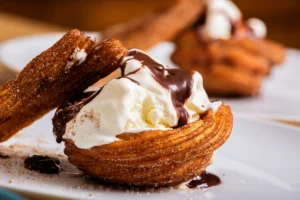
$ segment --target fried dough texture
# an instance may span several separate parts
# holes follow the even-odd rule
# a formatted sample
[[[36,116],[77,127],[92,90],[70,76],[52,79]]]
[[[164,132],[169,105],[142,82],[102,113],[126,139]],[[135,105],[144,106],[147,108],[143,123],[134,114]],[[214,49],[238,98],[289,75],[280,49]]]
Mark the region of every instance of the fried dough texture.
[[[282,63],[285,57],[285,48],[281,45],[268,40],[262,40],[250,38],[224,40],[206,41],[202,41],[199,37],[197,31],[193,30],[187,31],[175,40],[176,46],[176,51],[171,55],[173,62],[182,68],[196,70],[202,74],[204,82],[204,86],[209,95],[224,96],[253,96],[259,93],[263,79],[270,74],[274,65]]]
[[[90,149],[83,149],[77,148],[71,140],[65,138],[65,152],[70,162],[86,173],[105,182],[121,184],[142,187],[152,187],[173,186],[189,180],[202,173],[209,164],[214,151],[222,145],[229,138],[233,124],[233,117],[230,108],[222,104],[215,114],[211,109],[199,120],[182,127],[165,131],[159,130],[146,131],[138,133],[125,133],[118,136],[120,140],[109,144],[94,147]]]
[[[35,58],[13,79],[0,86],[0,142],[5,141],[17,132],[35,121],[51,110],[57,107],[75,94],[83,92],[88,87],[103,77],[105,77],[112,72],[117,69],[122,58],[128,54],[127,49],[117,40],[109,40],[99,44],[96,44],[93,39],[84,35],[78,30],[72,30],[63,36],[60,40],[47,50],[43,52]]]

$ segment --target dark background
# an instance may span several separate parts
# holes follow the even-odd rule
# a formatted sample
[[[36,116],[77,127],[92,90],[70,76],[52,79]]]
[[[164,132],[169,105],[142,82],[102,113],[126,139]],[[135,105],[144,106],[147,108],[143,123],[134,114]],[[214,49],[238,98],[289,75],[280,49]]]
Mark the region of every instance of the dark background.
[[[98,31],[102,30],[108,26],[116,23],[128,20],[136,16],[138,16],[160,5],[161,0],[0,0],[0,11],[19,15],[57,25],[67,28],[78,28],[87,31]],[[269,38],[283,43],[291,47],[296,47],[300,48],[300,0],[233,0],[240,8],[243,13],[245,18],[254,17],[261,18],[268,25],[268,36]]]

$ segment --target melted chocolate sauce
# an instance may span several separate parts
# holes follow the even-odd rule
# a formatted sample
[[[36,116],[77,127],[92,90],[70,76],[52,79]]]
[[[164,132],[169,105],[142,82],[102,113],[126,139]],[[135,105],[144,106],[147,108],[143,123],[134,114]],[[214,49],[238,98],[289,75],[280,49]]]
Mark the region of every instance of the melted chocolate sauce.
[[[189,115],[185,108],[183,107],[186,100],[190,97],[193,84],[193,76],[194,72],[189,70],[164,68],[164,66],[158,63],[146,54],[142,52],[133,49],[129,51],[129,54],[132,58],[128,60],[134,59],[140,61],[145,66],[149,68],[153,75],[153,78],[162,86],[168,90],[171,94],[173,104],[177,112],[179,118],[177,127],[183,126],[187,124]],[[125,73],[125,69],[126,61],[121,69],[123,77]],[[129,73],[131,74],[136,72],[138,70],[134,70],[136,71]]]
[[[205,170],[202,174],[191,181],[187,184],[187,187],[191,189],[200,188],[206,188],[218,185],[222,182],[221,181],[219,177],[213,174],[209,173],[208,174]]]
[[[11,157],[5,154],[1,153],[0,154],[0,159],[7,159]]]
[[[52,121],[53,121],[53,133],[56,138],[57,143],[61,143],[66,130],[66,126],[69,121],[75,117],[84,105],[85,105],[94,99],[101,91],[101,88],[100,90],[96,92],[92,92],[84,93],[75,97],[69,101],[68,101],[63,104],[58,108]]]
[[[30,157],[29,157],[24,160],[24,165],[26,169],[32,170],[40,173],[49,174],[57,174],[61,171],[60,162],[57,158],[53,158],[46,156],[34,155]]]
[[[208,8],[206,4],[201,15],[197,20],[191,27],[193,29],[197,29],[201,26],[204,25],[207,19]]]
[[[152,58],[142,52],[135,50],[130,50],[129,55],[134,59],[138,60],[143,63],[144,67],[147,66],[151,71],[155,80],[170,92],[172,97],[173,104],[177,112],[179,120],[177,126],[173,128],[184,126],[187,124],[189,115],[185,108],[183,107],[186,99],[190,98],[193,81],[192,77],[195,72],[188,70],[176,69],[172,69],[166,68],[152,59]],[[61,105],[57,110],[53,119],[53,132],[55,136],[58,143],[62,142],[63,136],[66,130],[66,126],[69,121],[74,118],[83,107],[91,101],[100,93],[102,89],[99,90],[99,91],[91,93],[84,93],[75,97]],[[119,78],[127,78],[137,84],[139,83],[127,76],[136,73],[141,69],[138,69],[125,75],[125,71],[126,63],[121,66],[121,70],[122,76]]]

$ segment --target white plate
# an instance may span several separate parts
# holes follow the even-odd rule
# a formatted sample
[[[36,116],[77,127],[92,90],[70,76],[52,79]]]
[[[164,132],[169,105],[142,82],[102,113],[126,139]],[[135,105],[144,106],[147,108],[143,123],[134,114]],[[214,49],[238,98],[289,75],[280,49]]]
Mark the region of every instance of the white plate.
[[[12,39],[4,42],[0,45],[0,62],[9,68],[10,68],[17,72],[21,71],[32,59],[50,47],[62,37],[66,33],[60,32],[56,33],[51,33],[31,35],[21,37]],[[95,32],[86,32],[86,34],[99,40],[102,34]]]
[[[216,156],[212,165],[208,167],[208,171],[218,175],[221,179],[222,183],[217,186],[201,190],[162,189],[155,191],[128,191],[117,189],[113,189],[102,186],[98,183],[87,180],[81,176],[71,176],[66,173],[78,173],[77,169],[68,163],[65,159],[61,157],[63,172],[59,175],[44,175],[29,171],[23,167],[23,159],[12,158],[8,159],[0,159],[0,186],[17,192],[40,196],[42,195],[61,198],[84,199],[102,199],[111,200],[122,199],[126,200],[145,199],[179,200],[186,199],[221,199],[225,200],[240,199],[299,199],[300,195],[300,162],[299,158],[300,146],[300,129],[271,122],[255,119],[255,118],[238,114],[235,116],[233,132],[227,143],[216,152]],[[27,153],[27,152],[53,155],[62,154],[63,145],[57,145],[54,141],[51,129],[51,113],[38,122],[22,131],[15,137],[0,145],[0,151],[4,152],[8,149],[10,149],[8,153],[17,152],[18,157]]]
[[[296,121],[300,121],[300,80],[299,76],[300,72],[300,51],[293,49],[287,49],[287,58],[284,64],[274,68],[272,75],[265,80],[260,95],[248,98],[218,98],[221,100],[230,105],[233,111],[243,113],[245,113],[262,117],[274,119]],[[175,47],[174,43],[165,42],[158,45],[149,51],[151,55],[155,56],[158,59],[172,67],[176,67],[170,59],[170,55],[173,51]]]

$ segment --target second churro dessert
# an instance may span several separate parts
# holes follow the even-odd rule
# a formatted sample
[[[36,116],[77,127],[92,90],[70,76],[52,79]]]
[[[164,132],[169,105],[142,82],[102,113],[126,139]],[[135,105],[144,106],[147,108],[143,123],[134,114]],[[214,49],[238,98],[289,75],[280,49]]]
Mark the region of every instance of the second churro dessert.
[[[203,75],[204,81],[204,85],[209,95],[228,96],[251,96],[259,93],[264,78],[270,74],[273,66],[282,63],[285,57],[285,48],[281,45],[266,39],[267,29],[265,24],[261,20],[254,18],[244,21],[241,12],[233,2],[229,0],[207,0],[205,13],[199,17],[199,21],[192,27],[183,32],[175,41],[176,45],[176,49],[172,56],[172,60],[181,67],[187,69],[193,69],[198,71]]]
[[[106,182],[144,187],[173,186],[189,180],[196,176],[201,174],[210,163],[214,151],[224,143],[231,133],[233,120],[230,108],[219,101],[211,102],[204,89],[201,75],[195,71],[179,69],[170,69],[138,49],[131,49],[119,64],[120,77],[110,81],[97,91],[83,93],[61,105],[57,110],[53,119],[54,133],[58,142],[65,141],[65,152],[70,162],[86,173]]]

